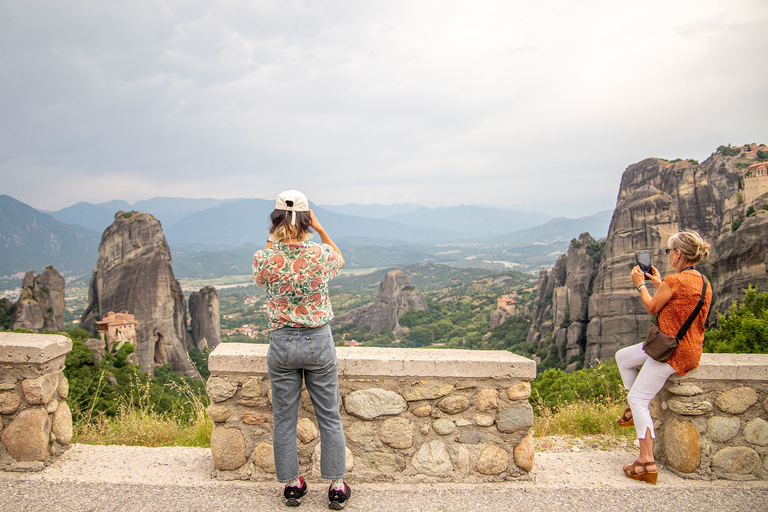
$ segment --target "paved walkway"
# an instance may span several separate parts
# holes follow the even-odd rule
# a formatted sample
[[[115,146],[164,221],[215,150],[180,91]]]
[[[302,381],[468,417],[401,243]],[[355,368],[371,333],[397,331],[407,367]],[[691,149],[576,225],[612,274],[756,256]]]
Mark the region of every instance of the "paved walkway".
[[[535,467],[528,481],[476,485],[456,484],[355,484],[347,511],[483,511],[549,511],[686,510],[744,512],[768,510],[768,482],[695,481],[682,479],[662,469],[657,486],[626,479],[620,471],[621,464],[629,462],[627,452],[588,451],[576,453],[537,453]],[[0,472],[0,510],[4,512],[111,511],[194,511],[253,512],[286,511],[281,495],[282,487],[278,483],[231,482],[211,479],[213,466],[208,449],[115,447],[76,445],[51,466],[38,473]],[[326,483],[309,481],[310,491],[299,510],[327,510]]]

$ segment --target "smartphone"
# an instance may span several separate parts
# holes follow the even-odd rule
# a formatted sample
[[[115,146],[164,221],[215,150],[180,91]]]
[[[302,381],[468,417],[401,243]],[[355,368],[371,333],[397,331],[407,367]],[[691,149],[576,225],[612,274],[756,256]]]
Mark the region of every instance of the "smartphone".
[[[639,250],[635,252],[635,256],[636,262],[644,273],[651,273],[651,263],[650,254],[648,250]]]

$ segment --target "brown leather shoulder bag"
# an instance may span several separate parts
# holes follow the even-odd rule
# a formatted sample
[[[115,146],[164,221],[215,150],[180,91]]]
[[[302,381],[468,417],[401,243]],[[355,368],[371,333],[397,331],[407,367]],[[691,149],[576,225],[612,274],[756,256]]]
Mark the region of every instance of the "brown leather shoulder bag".
[[[702,274],[703,285],[701,298],[694,310],[680,329],[675,337],[671,337],[660,330],[658,320],[658,314],[655,322],[649,326],[645,340],[643,344],[643,350],[651,357],[655,360],[663,363],[668,361],[674,353],[679,343],[679,340],[683,338],[704,305],[707,288],[707,281]]]

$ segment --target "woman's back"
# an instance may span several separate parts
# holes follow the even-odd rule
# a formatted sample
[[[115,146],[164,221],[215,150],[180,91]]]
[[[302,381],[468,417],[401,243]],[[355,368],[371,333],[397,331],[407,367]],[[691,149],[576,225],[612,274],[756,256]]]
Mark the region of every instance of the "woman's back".
[[[696,307],[701,297],[703,282],[701,274],[695,271],[684,271],[667,276],[664,280],[672,290],[672,297],[658,314],[659,326],[662,332],[674,337]],[[708,282],[705,303],[678,346],[669,363],[681,375],[698,366],[701,354],[706,320],[710,308],[712,297],[711,287]]]
[[[333,316],[331,305],[328,295],[328,282],[344,264],[343,258],[329,245],[306,241],[288,244],[279,242],[268,248],[255,252],[253,263],[253,278],[256,285],[266,287],[267,308],[271,329],[286,327],[315,327],[328,323]]]

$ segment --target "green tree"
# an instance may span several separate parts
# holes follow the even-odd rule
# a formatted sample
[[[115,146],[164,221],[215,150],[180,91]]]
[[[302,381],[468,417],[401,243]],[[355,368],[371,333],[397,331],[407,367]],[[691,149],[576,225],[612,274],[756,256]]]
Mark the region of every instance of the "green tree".
[[[151,378],[142,372],[137,365],[127,364],[126,359],[134,347],[126,342],[117,354],[106,353],[102,361],[96,361],[93,352],[82,341],[83,333],[90,337],[83,329],[74,329],[64,334],[71,337],[73,344],[72,351],[66,356],[64,373],[69,383],[69,393],[67,402],[73,413],[73,421],[89,421],[99,415],[114,416],[122,403],[139,407],[141,400],[148,401],[155,412],[171,414],[178,418],[184,418],[192,414],[192,405],[176,387],[167,385],[172,381],[177,384],[186,383],[206,406],[208,402],[204,383],[190,379],[173,371],[169,364],[155,369],[155,378]]]
[[[518,316],[513,316],[500,326],[492,330],[491,338],[489,338],[487,348],[497,350],[509,350],[520,355],[531,357],[534,352],[534,346],[525,343],[531,322],[526,318]]]
[[[733,147],[729,144],[728,146],[722,145],[718,147],[717,152],[722,154],[725,156],[737,156],[741,153],[741,149],[737,147]]]
[[[10,326],[11,318],[15,304],[11,301],[5,298],[0,298],[0,330],[9,330]]]
[[[421,347],[431,345],[434,341],[434,335],[431,329],[427,326],[416,326],[411,328],[409,332],[404,337],[405,345],[411,347]]]
[[[768,292],[760,293],[757,288],[749,287],[746,291],[745,297],[741,304],[734,301],[728,315],[721,315],[718,319],[716,328],[705,332],[704,348],[705,352],[728,353],[768,353]]]
[[[200,374],[203,379],[207,380],[210,375],[210,372],[208,368],[208,359],[210,352],[210,350],[206,348],[202,352],[196,348],[189,349],[189,354],[190,358]]]

